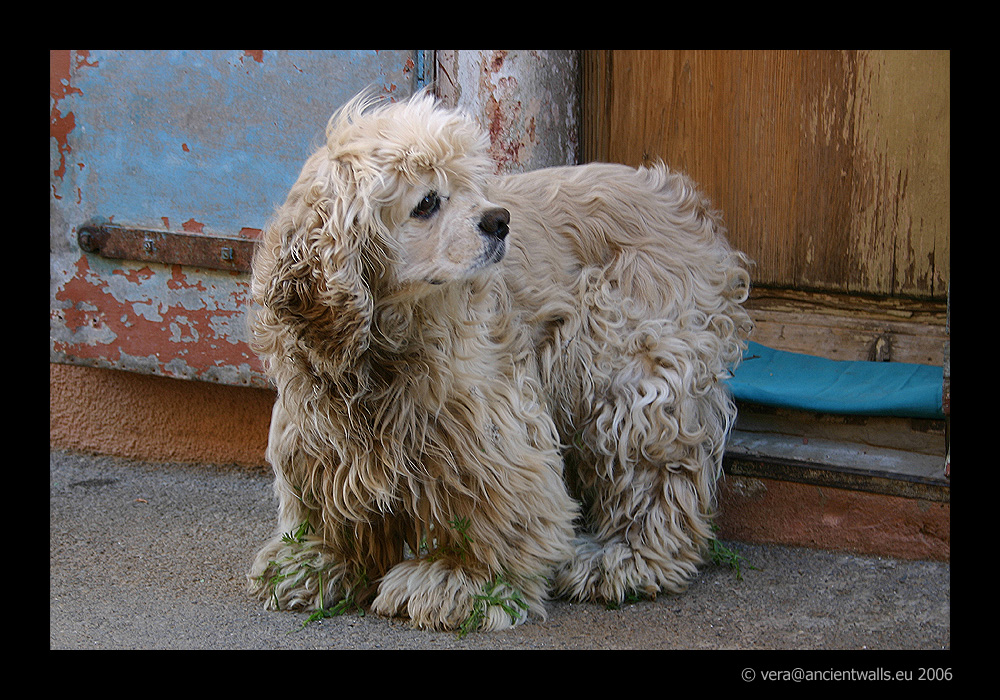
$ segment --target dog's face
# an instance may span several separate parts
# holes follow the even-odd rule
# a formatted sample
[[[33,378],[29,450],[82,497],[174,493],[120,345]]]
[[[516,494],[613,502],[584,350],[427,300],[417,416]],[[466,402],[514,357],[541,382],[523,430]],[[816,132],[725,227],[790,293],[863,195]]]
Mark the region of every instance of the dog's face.
[[[505,256],[510,216],[508,210],[492,205],[472,183],[455,184],[454,178],[424,176],[419,183],[407,188],[400,201],[391,207],[387,223],[399,258],[394,270],[396,282],[401,285],[425,284],[438,285],[464,279],[500,261]]]
[[[298,357],[297,362],[331,377],[369,348],[375,308],[414,299],[450,283],[465,280],[491,268],[506,255],[509,213],[490,202],[484,194],[495,167],[488,155],[488,138],[479,127],[455,111],[440,108],[429,94],[422,93],[405,102],[374,105],[362,94],[333,115],[327,127],[327,143],[309,158],[287,200],[265,232],[253,269],[253,297],[263,310],[258,326],[262,335],[279,328],[282,347],[269,347],[261,352]]]
[[[505,254],[510,214],[488,201],[484,193],[494,171],[484,131],[457,111],[441,108],[429,94],[420,94],[402,103],[384,103],[368,110],[360,104],[350,105],[332,119],[327,131],[327,154],[332,164],[330,169],[347,187],[334,183],[341,211],[364,212],[378,222],[377,244],[387,252],[381,263],[388,267],[390,284],[402,288],[436,286],[468,278],[501,260]]]

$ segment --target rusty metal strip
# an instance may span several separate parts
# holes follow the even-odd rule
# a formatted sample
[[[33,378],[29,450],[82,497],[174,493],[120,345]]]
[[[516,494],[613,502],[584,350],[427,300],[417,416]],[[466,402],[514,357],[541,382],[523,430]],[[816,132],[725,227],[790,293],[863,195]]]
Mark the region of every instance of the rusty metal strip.
[[[84,251],[107,258],[184,265],[203,268],[246,272],[250,270],[256,240],[243,238],[211,236],[200,234],[151,230],[125,227],[107,223],[87,223],[79,228],[77,237],[79,245]]]

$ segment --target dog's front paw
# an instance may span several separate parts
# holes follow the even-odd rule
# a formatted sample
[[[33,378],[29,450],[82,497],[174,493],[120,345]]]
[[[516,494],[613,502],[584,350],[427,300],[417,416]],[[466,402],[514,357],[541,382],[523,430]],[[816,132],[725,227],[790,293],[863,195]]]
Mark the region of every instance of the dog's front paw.
[[[601,602],[613,605],[621,604],[628,597],[636,594],[654,598],[659,591],[682,592],[687,586],[689,578],[696,573],[696,558],[688,556],[672,557],[636,550],[622,540],[601,543],[585,536],[577,539],[573,556],[557,569],[554,579],[554,594],[571,600]]]
[[[321,539],[311,536],[306,536],[299,532],[276,536],[262,548],[258,554],[248,575],[248,587],[251,594],[263,602],[265,609],[303,611],[318,610],[335,603],[344,596],[345,584],[345,565],[328,550]]]
[[[377,613],[386,616],[407,616],[414,626],[425,629],[454,630],[465,633],[478,629],[487,630],[500,630],[518,625],[527,618],[529,606],[519,591],[500,576],[487,581],[443,560],[410,560],[397,564],[383,579],[371,608]]]

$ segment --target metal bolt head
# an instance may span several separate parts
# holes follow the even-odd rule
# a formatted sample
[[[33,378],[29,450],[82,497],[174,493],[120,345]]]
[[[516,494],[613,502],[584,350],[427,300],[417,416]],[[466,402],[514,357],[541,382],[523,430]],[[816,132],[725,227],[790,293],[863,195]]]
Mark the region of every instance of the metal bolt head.
[[[95,248],[94,238],[88,230],[81,230],[78,234],[78,243],[83,250],[87,252],[93,252]]]

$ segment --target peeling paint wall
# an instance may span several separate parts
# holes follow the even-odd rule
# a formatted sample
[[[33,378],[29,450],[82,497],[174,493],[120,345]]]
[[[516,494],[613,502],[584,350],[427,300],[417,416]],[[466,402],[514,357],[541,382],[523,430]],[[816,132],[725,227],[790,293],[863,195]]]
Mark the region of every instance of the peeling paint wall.
[[[439,50],[436,62],[436,84],[438,93],[446,103],[464,110],[480,122],[490,135],[492,154],[501,173],[524,172],[545,167],[576,164],[579,160],[580,123],[579,52],[574,50]]]
[[[276,206],[282,202],[306,158],[321,142],[329,114],[358,91],[370,85],[393,98],[404,98],[421,85],[421,51],[69,51],[50,51],[50,360],[237,385],[267,385],[258,361],[246,343],[245,317],[249,292],[248,275],[182,266],[106,259],[82,252],[76,240],[78,228],[93,218],[144,229],[255,239]]]

